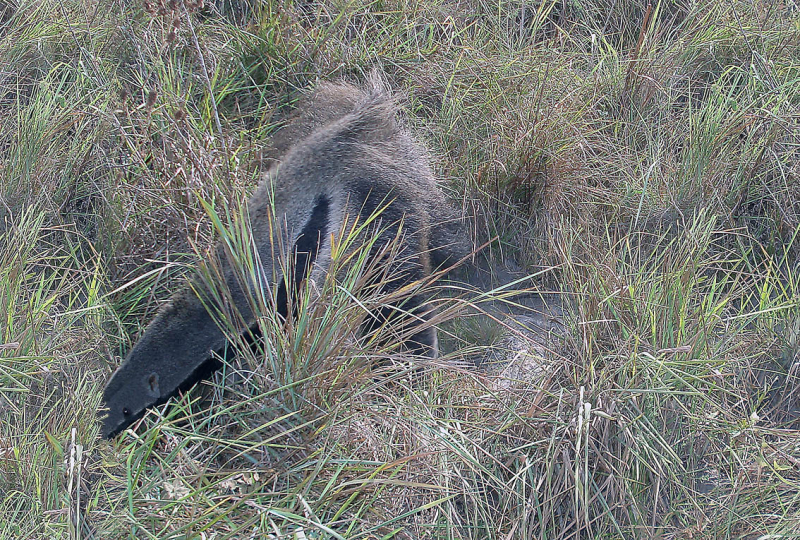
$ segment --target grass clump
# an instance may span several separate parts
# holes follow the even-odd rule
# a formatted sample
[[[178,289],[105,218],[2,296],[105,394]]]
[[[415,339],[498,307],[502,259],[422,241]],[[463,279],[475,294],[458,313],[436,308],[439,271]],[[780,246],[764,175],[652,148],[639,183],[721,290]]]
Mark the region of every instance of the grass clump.
[[[0,538],[281,538],[745,538],[797,536],[800,525],[798,446],[800,163],[796,134],[800,59],[796,7],[790,2],[415,2],[411,0],[295,3],[263,1],[123,3],[110,0],[9,3],[0,15]],[[437,172],[464,212],[491,266],[517,268],[527,286],[556,293],[564,315],[545,347],[533,337],[512,352],[534,367],[504,378],[470,365],[481,347],[501,343],[509,323],[497,312],[467,318],[475,298],[448,300],[436,322],[451,345],[444,360],[424,364],[422,377],[386,339],[357,339],[365,314],[390,299],[369,291],[370,277],[381,270],[354,259],[319,290],[304,290],[289,329],[273,315],[269,291],[254,289],[262,349],[240,343],[214,380],[155,410],[113,444],[99,440],[96,413],[104,381],[160,304],[180,285],[186,267],[217,237],[240,262],[243,277],[257,274],[243,221],[227,221],[227,202],[242,200],[257,182],[265,141],[286,122],[300,93],[318,80],[361,77],[378,65],[407,102],[406,121],[432,148]],[[209,284],[217,283],[213,262],[203,268]],[[222,326],[237,327],[234,314],[220,314]],[[508,289],[482,296],[507,301]]]

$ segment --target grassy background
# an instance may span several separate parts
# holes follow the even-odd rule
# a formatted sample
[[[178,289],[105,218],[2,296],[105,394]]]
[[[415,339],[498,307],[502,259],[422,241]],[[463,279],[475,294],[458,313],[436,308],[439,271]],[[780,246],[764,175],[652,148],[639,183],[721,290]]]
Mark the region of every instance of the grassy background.
[[[647,3],[639,0],[265,2],[222,0],[212,5],[106,0],[6,0],[0,4],[0,538],[300,538],[771,538],[800,536],[800,14],[795,0],[755,1],[678,0]],[[547,354],[547,377],[500,382],[473,368],[440,367],[412,389],[401,365],[379,378],[368,372],[370,353],[348,339],[347,299],[332,289],[302,327],[275,338],[265,358],[235,362],[206,389],[145,417],[145,426],[110,443],[98,439],[97,409],[104,380],[213,234],[203,201],[241,201],[257,182],[263,142],[282,124],[300,93],[320,79],[361,78],[376,65],[404,96],[408,122],[433,151],[437,173],[465,214],[491,262],[521,266],[539,288],[562,292],[569,307],[562,338]],[[498,332],[489,323],[452,320],[453,360],[469,359]]]

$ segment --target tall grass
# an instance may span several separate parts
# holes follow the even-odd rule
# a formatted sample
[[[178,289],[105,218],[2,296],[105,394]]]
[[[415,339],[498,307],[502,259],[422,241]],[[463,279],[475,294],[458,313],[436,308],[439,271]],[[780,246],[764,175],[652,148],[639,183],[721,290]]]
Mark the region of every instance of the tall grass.
[[[110,0],[15,2],[0,10],[0,532],[2,538],[533,538],[791,538],[800,531],[800,468],[798,464],[798,351],[800,316],[800,189],[797,132],[800,32],[793,2],[485,2],[314,2],[127,3]],[[450,345],[442,361],[409,365],[393,339],[358,337],[365,316],[391,299],[368,289],[381,270],[362,259],[370,240],[342,231],[342,268],[318,289],[304,289],[289,325],[277,318],[256,265],[246,223],[234,209],[256,183],[267,139],[285,122],[301,92],[319,80],[360,77],[377,64],[407,103],[404,121],[429,144],[443,185],[463,210],[491,266],[516,269],[520,287],[557,292],[564,319],[544,347],[538,337],[507,354],[529,364],[509,381],[470,362],[517,325],[478,305],[481,297],[508,302],[508,289],[473,298],[443,299],[436,323]],[[235,343],[216,378],[158,408],[113,442],[99,441],[96,415],[103,383],[160,304],[180,285],[188,264],[202,258],[213,239],[222,241],[251,291],[261,333],[260,348],[233,339],[241,326],[232,313],[217,314]],[[213,259],[198,266],[210,289],[224,297]]]

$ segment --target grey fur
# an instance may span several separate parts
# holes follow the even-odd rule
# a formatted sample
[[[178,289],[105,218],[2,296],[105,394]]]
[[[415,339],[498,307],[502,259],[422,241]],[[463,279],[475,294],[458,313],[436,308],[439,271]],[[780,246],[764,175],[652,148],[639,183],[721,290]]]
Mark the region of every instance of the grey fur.
[[[347,84],[322,84],[299,104],[296,120],[281,131],[273,142],[273,158],[280,156],[248,203],[249,221],[266,276],[279,284],[282,278],[276,274],[281,248],[287,251],[300,242],[313,243],[317,253],[308,277],[315,281],[324,279],[331,261],[329,236],[336,233],[343,222],[367,215],[384,206],[380,222],[391,225],[382,233],[387,241],[394,236],[402,220],[403,282],[387,284],[394,288],[427,275],[436,267],[456,262],[470,253],[471,246],[454,213],[435,182],[426,151],[398,122],[394,101],[379,79],[374,76],[365,89]],[[103,399],[109,411],[103,422],[103,434],[109,438],[127,427],[149,407],[164,401],[214,368],[211,352],[223,349],[227,340],[196,294],[206,295],[196,278],[190,287],[175,295],[155,317],[106,386]],[[235,304],[248,326],[254,323],[248,300],[218,245],[216,254],[223,264],[224,276]],[[436,330],[429,327],[408,339],[409,348],[428,355],[436,355]],[[411,298],[402,309],[422,308],[425,298]],[[280,224],[285,242],[278,242],[273,236],[274,223]],[[313,228],[311,221],[325,215],[323,226]]]

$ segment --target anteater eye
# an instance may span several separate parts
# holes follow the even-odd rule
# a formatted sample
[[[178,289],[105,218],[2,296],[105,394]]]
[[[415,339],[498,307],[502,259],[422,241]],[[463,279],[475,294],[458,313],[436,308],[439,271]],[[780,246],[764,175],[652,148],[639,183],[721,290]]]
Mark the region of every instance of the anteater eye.
[[[124,416],[129,416],[131,414],[130,410],[126,407],[124,407],[122,411]]]

